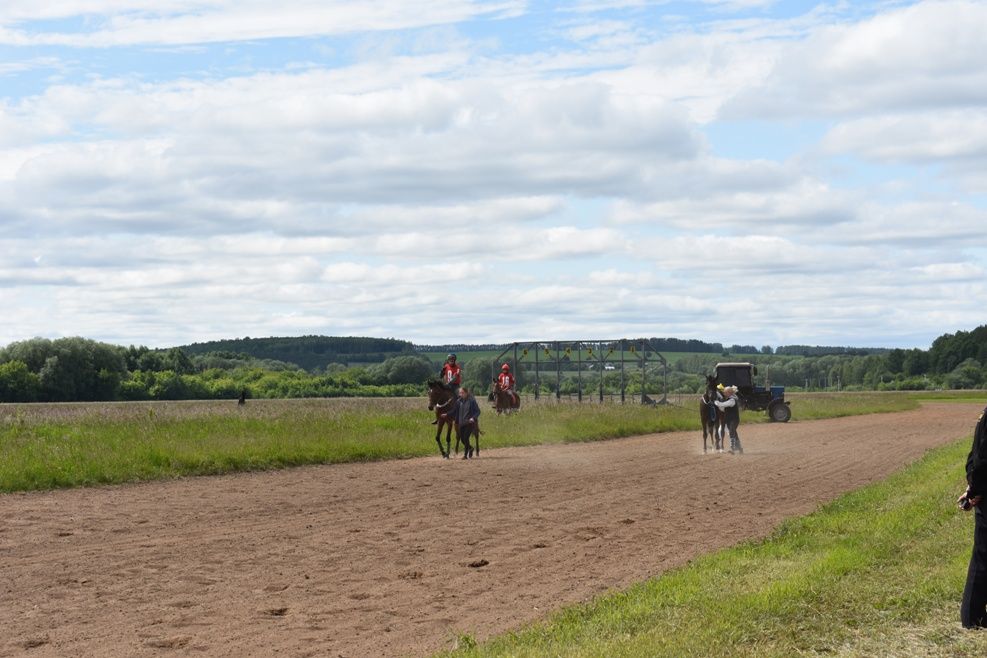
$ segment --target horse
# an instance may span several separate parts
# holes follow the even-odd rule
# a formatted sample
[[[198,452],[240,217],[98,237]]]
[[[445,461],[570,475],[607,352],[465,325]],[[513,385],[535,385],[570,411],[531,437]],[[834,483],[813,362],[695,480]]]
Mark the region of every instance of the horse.
[[[429,398],[428,409],[435,412],[437,429],[435,439],[439,447],[442,457],[446,459],[450,458],[451,434],[454,428],[456,432],[456,442],[455,449],[458,454],[460,444],[459,431],[457,424],[454,418],[448,416],[443,419],[443,414],[447,413],[452,407],[455,401],[455,394],[446,387],[442,382],[435,380],[429,380],[427,384],[429,388]],[[444,428],[446,429],[446,445],[444,450],[441,441],[441,434]]]
[[[699,408],[703,434],[703,443],[704,453],[708,453],[707,442],[707,436],[711,437],[714,450],[718,452],[723,452],[723,432],[724,416],[714,404],[718,397],[717,377],[708,375],[706,379],[706,390],[700,399]]]
[[[506,391],[502,389],[498,380],[494,378],[488,399],[494,402],[497,414],[505,413],[509,414],[520,410],[520,396],[515,393],[513,396]]]

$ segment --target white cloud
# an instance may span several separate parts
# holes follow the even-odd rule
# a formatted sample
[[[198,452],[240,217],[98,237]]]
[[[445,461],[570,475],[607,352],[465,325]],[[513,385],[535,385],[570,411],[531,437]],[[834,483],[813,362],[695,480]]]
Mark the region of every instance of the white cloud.
[[[0,298],[8,311],[0,342],[38,334],[77,334],[156,346],[248,334],[369,333],[429,342],[621,335],[674,335],[744,343],[914,344],[976,321],[986,291],[979,258],[987,247],[981,198],[985,158],[982,6],[967,1],[876,6],[876,17],[858,20],[829,4],[796,19],[770,17],[770,2],[710,3],[726,10],[755,9],[759,18],[692,23],[678,16],[673,27],[644,22],[643,3],[607,3],[608,18],[559,10],[553,25],[512,24],[527,41],[519,53],[491,38],[479,45],[443,27],[373,52],[346,52],[357,61],[226,75],[110,73],[91,64],[93,75],[70,82],[34,81],[39,90],[0,98]],[[522,3],[285,3],[175,0],[150,12],[135,0],[9,4],[0,9],[0,28],[9,40],[75,40],[88,45],[192,43],[278,34],[328,34],[340,29],[379,31],[495,17],[526,9]],[[753,138],[746,153],[722,158],[712,125],[727,116],[817,122],[828,127],[824,138],[780,162],[762,157]],[[49,34],[34,20],[79,19],[82,32]],[[860,162],[875,163],[877,181],[845,174]],[[333,17],[345,9],[355,11],[353,23],[341,28]],[[429,43],[419,54],[407,45],[420,37]],[[783,142],[787,131],[758,138]],[[180,54],[202,64],[196,50]]]
[[[843,122],[835,126],[823,139],[822,146],[826,152],[837,154],[852,153],[871,160],[895,163],[911,162],[923,164],[930,163],[945,163],[973,158],[987,159],[987,108],[965,109],[907,114],[888,114]]]
[[[987,45],[987,5],[981,2],[953,0],[921,2],[884,12],[864,21],[818,28],[806,39],[793,42],[779,50],[773,68],[762,83],[745,90],[723,108],[721,117],[835,116],[898,110],[904,106],[916,108],[940,108],[961,105],[978,105],[987,102],[987,69],[969,64],[980,59]]]
[[[369,2],[310,0],[173,0],[155,4],[151,10],[144,0],[44,3],[15,1],[0,10],[0,43],[22,46],[57,45],[80,47],[103,47],[141,45],[173,45],[342,34],[406,29],[454,23],[479,17],[501,17],[515,15],[524,9],[521,1],[481,2],[470,0],[380,0]],[[78,17],[99,18],[88,23],[96,26],[79,32],[54,32],[34,31],[24,22]]]

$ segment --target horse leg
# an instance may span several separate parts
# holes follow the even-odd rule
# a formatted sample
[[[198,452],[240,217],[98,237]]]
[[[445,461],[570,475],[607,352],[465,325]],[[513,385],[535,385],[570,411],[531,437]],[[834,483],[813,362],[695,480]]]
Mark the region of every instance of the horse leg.
[[[700,413],[701,417],[700,419],[701,421],[703,441],[703,446],[704,454],[708,453],[707,452],[707,434],[708,420],[707,416],[706,411],[701,409]]]
[[[479,422],[477,418],[475,426],[475,431],[473,435],[474,440],[473,445],[473,451],[477,457],[479,456],[480,450],[479,440],[480,434]]]
[[[436,435],[435,436],[435,440],[439,448],[441,454],[443,458],[448,458],[448,454],[447,450],[443,450],[441,439],[441,434],[442,426],[440,425],[437,429]]]
[[[450,435],[455,428],[456,439],[455,450],[455,454],[458,455],[461,443],[459,429],[457,424],[454,429],[452,422],[450,423],[449,430]]]
[[[445,453],[443,449],[439,433],[437,433],[436,437],[435,435],[435,440],[442,456],[445,457]]]

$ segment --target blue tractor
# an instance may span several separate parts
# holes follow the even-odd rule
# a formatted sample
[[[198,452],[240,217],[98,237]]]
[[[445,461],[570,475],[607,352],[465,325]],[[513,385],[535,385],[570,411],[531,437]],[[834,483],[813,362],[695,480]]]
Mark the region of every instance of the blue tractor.
[[[726,386],[736,386],[743,408],[758,411],[767,411],[771,422],[788,422],[791,417],[790,402],[785,400],[784,386],[771,386],[767,388],[754,385],[754,378],[757,374],[757,367],[750,363],[717,363],[716,368],[716,375],[719,382]]]

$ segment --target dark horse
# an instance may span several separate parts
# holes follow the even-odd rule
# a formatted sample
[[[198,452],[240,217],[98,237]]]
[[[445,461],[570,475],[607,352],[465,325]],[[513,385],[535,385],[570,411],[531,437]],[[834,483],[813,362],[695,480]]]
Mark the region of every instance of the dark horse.
[[[509,414],[520,410],[520,396],[515,393],[513,396],[501,388],[499,381],[495,379],[491,387],[491,391],[488,399],[494,402],[497,414],[505,413]]]
[[[723,452],[723,430],[724,416],[715,405],[715,401],[718,399],[717,378],[714,376],[706,375],[706,390],[700,399],[699,409],[702,426],[704,453],[707,453],[707,436],[711,437],[714,450],[718,452]]]
[[[455,394],[441,382],[436,380],[431,380],[427,382],[429,389],[429,400],[428,409],[435,412],[437,429],[435,439],[444,458],[448,459],[450,455],[451,441],[451,433],[455,428],[456,434],[456,454],[458,454],[460,444],[459,431],[455,419],[450,416],[442,417],[453,408],[455,401]],[[444,450],[441,441],[441,434],[444,428],[446,429],[446,445]]]

